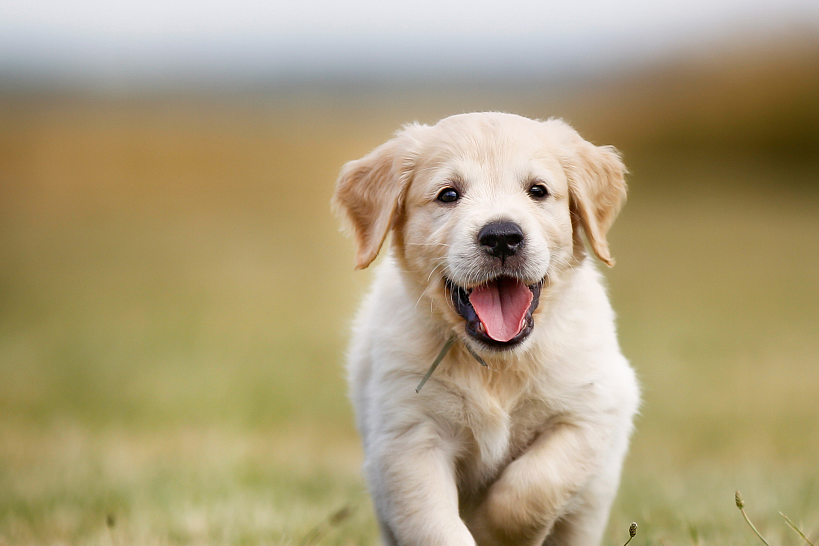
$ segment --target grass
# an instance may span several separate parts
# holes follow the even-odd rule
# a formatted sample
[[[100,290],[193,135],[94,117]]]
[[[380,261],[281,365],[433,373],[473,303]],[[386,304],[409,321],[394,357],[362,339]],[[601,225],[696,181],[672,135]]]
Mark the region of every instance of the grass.
[[[267,103],[68,102],[3,103],[0,153],[0,545],[251,544],[376,544],[377,529],[359,470],[361,454],[347,401],[341,362],[349,322],[369,274],[352,272],[352,251],[327,209],[337,168],[383,141],[398,124],[388,117],[363,122],[353,114],[324,116],[311,110],[289,113]],[[797,545],[805,542],[782,521],[780,510],[814,541],[819,531],[819,411],[816,325],[819,321],[819,204],[815,164],[780,164],[763,158],[644,154],[625,150],[632,173],[630,201],[610,236],[618,265],[607,273],[624,349],[642,377],[645,401],[605,544],[624,544],[632,520],[641,529],[630,545],[743,545],[757,542],[735,507],[734,491],[742,490],[749,517],[771,544]]]
[[[64,424],[33,432],[29,427],[4,427],[2,487],[4,502],[0,517],[5,542],[12,544],[297,544],[331,510],[347,506],[358,508],[347,522],[346,542],[365,543],[373,541],[373,530],[359,521],[367,517],[366,500],[357,476],[357,451],[347,438],[333,438],[301,430],[297,434],[274,431],[270,433],[239,431],[224,427],[175,427],[167,431],[110,429],[94,432],[75,424]]]

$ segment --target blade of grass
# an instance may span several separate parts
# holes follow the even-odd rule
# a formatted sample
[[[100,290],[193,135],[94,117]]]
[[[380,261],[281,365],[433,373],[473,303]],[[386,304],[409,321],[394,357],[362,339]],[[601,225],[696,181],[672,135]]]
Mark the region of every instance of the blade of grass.
[[[416,393],[419,393],[421,389],[435,370],[451,347],[455,341],[456,337],[453,334],[444,345],[434,361],[425,375],[419,384],[416,389]]]
[[[780,515],[785,519],[787,524],[805,540],[810,546],[815,546],[802,532],[785,514],[780,511]]]

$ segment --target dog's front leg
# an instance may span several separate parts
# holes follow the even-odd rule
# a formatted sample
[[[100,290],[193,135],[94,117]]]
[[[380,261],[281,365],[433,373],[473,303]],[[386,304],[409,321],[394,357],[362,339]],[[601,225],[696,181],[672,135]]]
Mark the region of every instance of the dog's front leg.
[[[402,546],[475,546],[475,541],[459,515],[458,496],[454,466],[454,442],[445,438],[432,423],[422,422],[410,426],[406,429],[379,436],[378,444],[368,446],[366,468],[371,490],[379,517],[385,542]]]
[[[541,434],[529,449],[504,469],[497,481],[490,486],[485,499],[470,520],[469,526],[479,546],[540,546],[551,531],[558,518],[564,513],[570,502],[589,480],[600,459],[608,439],[601,436],[600,426],[591,427],[575,424],[561,423]]]

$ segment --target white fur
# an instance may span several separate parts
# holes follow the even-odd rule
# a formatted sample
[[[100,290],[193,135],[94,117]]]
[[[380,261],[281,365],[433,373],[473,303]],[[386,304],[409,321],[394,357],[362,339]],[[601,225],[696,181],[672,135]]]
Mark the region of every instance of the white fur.
[[[634,373],[619,349],[612,310],[592,258],[586,257],[577,231],[582,227],[599,257],[610,262],[604,237],[625,193],[607,187],[622,183],[622,165],[610,149],[593,147],[560,121],[539,122],[504,114],[472,114],[444,119],[435,126],[410,126],[373,154],[344,168],[335,199],[337,205],[350,219],[357,237],[360,267],[373,258],[385,234],[368,232],[376,225],[393,231],[392,248],[375,273],[374,284],[357,318],[349,354],[349,386],[365,451],[365,471],[386,545],[552,545],[596,546],[600,541],[617,488],[639,395]],[[510,219],[521,225],[527,238],[519,274],[529,282],[545,279],[531,335],[516,348],[497,352],[481,345],[464,332],[464,321],[451,309],[443,284],[444,275],[462,285],[474,285],[496,275],[498,267],[476,244],[476,233],[488,220]],[[457,341],[420,393],[414,390],[447,339],[455,333]],[[456,178],[464,196],[455,206],[443,206],[434,197]],[[546,201],[534,201],[525,191],[533,179],[546,183],[551,195]],[[484,369],[464,348],[467,343],[490,365]],[[379,196],[361,197],[362,185]],[[360,201],[394,195],[373,204]],[[598,215],[583,212],[597,205]],[[383,207],[391,208],[385,221]]]

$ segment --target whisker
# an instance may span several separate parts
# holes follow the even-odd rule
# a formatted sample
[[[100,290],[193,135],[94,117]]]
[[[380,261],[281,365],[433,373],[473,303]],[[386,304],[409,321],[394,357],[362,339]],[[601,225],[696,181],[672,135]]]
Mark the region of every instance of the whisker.
[[[440,242],[434,242],[430,241],[432,242],[417,243],[413,243],[407,242],[403,243],[408,246],[441,246],[449,248],[451,245],[446,243]]]
[[[432,276],[439,267],[446,265],[446,260],[442,259],[431,271],[426,280],[428,282],[429,282]]]
[[[415,304],[413,308],[416,308],[420,302],[427,293],[430,287],[428,284],[427,286],[422,292]],[[445,265],[445,261],[442,261],[435,266],[430,273],[427,278],[427,283],[431,277],[439,267]],[[430,299],[430,305],[432,302]]]
[[[422,292],[414,305],[414,309],[416,309],[420,302],[426,294],[427,290],[427,288],[425,288]]]

